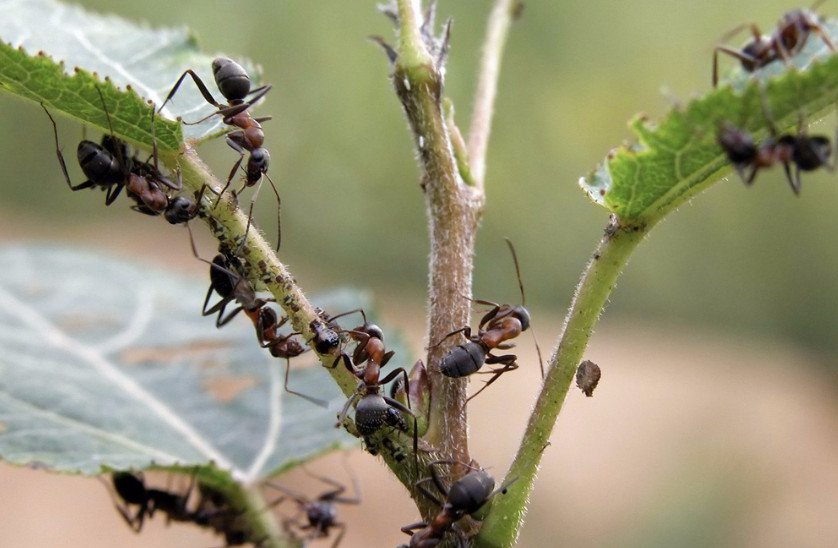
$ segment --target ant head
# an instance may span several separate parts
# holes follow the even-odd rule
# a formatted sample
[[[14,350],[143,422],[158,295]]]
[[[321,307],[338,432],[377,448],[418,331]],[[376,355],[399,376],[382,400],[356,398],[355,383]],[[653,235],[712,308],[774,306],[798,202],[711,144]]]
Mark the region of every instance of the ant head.
[[[252,169],[257,171],[260,173],[266,173],[268,169],[270,161],[270,154],[266,148],[257,148],[251,151],[250,158],[248,162],[248,172]]]
[[[190,199],[182,196],[178,196],[171,201],[165,212],[165,218],[169,223],[174,224],[184,223],[194,218],[197,208],[196,204]]]
[[[231,59],[223,57],[219,57],[214,60],[212,64],[212,69],[217,86],[226,99],[231,102],[238,101],[242,101],[249,92],[251,84],[250,79],[243,67]]]
[[[810,137],[801,135],[796,138],[793,150],[793,160],[802,171],[809,171],[817,169],[829,163],[829,159],[831,155],[831,144],[828,138],[821,136],[814,136]]]
[[[769,36],[761,35],[763,36],[755,37],[742,48],[743,57],[739,58],[744,71],[752,72],[761,67],[764,59],[770,55],[775,46],[773,39]]]
[[[530,325],[530,315],[528,311],[525,307],[519,305],[513,307],[511,314],[515,317],[520,321],[522,328],[522,332],[528,329]]]

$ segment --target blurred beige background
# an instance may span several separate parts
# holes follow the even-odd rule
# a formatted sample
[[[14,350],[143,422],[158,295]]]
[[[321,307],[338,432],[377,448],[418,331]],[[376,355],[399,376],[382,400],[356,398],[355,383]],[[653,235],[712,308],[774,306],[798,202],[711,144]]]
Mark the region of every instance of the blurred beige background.
[[[838,546],[838,342],[834,328],[838,310],[838,246],[830,245],[838,187],[833,173],[805,177],[802,197],[795,199],[778,171],[762,174],[751,190],[735,180],[719,183],[654,231],[630,263],[587,355],[603,367],[603,381],[591,400],[572,390],[546,454],[521,546]],[[502,236],[511,236],[518,248],[535,326],[545,351],[554,343],[576,280],[608,217],[589,202],[575,185],[610,149],[630,137],[624,122],[640,110],[660,117],[671,103],[660,91],[682,98],[709,88],[712,45],[739,22],[755,20],[767,31],[790,5],[778,1],[708,2],[532,2],[512,31],[505,60],[488,165],[488,206],[478,243],[475,294],[492,300],[517,301],[515,282]],[[374,13],[375,2],[181,3],[111,1],[82,4],[159,25],[188,25],[199,34],[204,49],[257,60],[275,87],[258,112],[273,115],[267,141],[283,200],[283,257],[308,291],[343,283],[371,287],[389,323],[404,329],[415,350],[406,363],[421,355],[427,242],[417,171],[403,117],[388,83],[386,59],[364,37],[389,33],[388,21]],[[205,267],[190,257],[185,232],[130,213],[122,200],[104,209],[100,193],[68,193],[53,157],[49,124],[37,106],[0,94],[0,237],[5,241],[64,242],[170,267],[205,284]],[[220,546],[220,540],[182,525],[165,526],[156,518],[139,537],[126,529],[99,482],[0,466],[0,546]],[[472,449],[479,461],[502,475],[512,455],[539,380],[529,339],[520,342],[522,368],[500,380],[472,403]],[[364,487],[364,505],[339,509],[349,527],[343,546],[392,546],[408,539],[398,528],[417,519],[402,491],[373,458],[358,452],[350,459]],[[467,127],[474,72],[489,1],[441,1],[440,16],[454,15],[454,31],[447,83],[462,127]],[[226,173],[235,156],[221,141],[204,146],[201,153],[218,173]],[[82,132],[63,120],[61,141],[70,152]],[[272,235],[272,200],[262,197],[257,214]],[[314,496],[323,488],[283,479]],[[833,134],[835,123],[828,119],[812,131]],[[327,472],[337,461],[332,458],[311,468]]]

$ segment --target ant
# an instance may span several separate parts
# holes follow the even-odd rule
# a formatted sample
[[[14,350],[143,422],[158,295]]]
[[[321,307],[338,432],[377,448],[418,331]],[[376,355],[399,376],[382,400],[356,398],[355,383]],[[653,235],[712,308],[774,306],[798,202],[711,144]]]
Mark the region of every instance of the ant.
[[[782,164],[788,181],[795,195],[799,195],[801,188],[800,171],[812,171],[822,167],[831,171],[835,168],[831,161],[832,147],[829,137],[819,135],[809,136],[805,131],[803,116],[801,116],[796,134],[779,134],[770,114],[764,95],[762,99],[764,114],[767,120],[770,136],[757,145],[749,133],[729,122],[722,122],[716,141],[724,151],[745,184],[749,186],[753,183],[759,170],[778,163]],[[796,166],[793,174],[791,170],[791,164]]]
[[[718,85],[718,52],[724,53],[738,59],[746,72],[753,72],[779,59],[788,65],[791,58],[802,51],[811,33],[816,33],[830,50],[834,52],[836,48],[825,30],[821,18],[813,11],[823,0],[819,0],[810,9],[798,9],[786,13],[778,23],[774,33],[770,35],[763,35],[757,26],[753,23],[749,25],[753,37],[740,51],[726,45],[717,45],[714,50],[712,83],[714,88]],[[736,28],[733,32],[738,32],[743,26]]]
[[[452,483],[449,489],[445,489],[436,466],[443,465],[461,464],[455,461],[437,460],[429,463],[431,477],[420,480],[414,485],[428,498],[442,508],[430,523],[423,521],[403,526],[401,531],[411,536],[409,548],[429,548],[438,545],[454,523],[467,515],[473,514],[479,510],[493,497],[499,493],[507,493],[509,483],[494,490],[495,481],[485,470],[466,465],[471,471]],[[444,496],[446,502],[442,502],[423,484],[432,482],[440,494]]]
[[[290,358],[302,355],[306,350],[294,337],[300,332],[293,332],[286,335],[280,335],[277,330],[289,321],[285,315],[280,321],[275,311],[265,305],[275,300],[257,297],[252,285],[245,277],[238,273],[242,263],[232,254],[218,253],[210,263],[199,256],[190,230],[190,240],[194,256],[204,262],[210,264],[210,283],[202,310],[203,317],[217,314],[216,327],[220,328],[228,323],[242,311],[249,317],[255,326],[257,338],[261,347],[267,348],[273,357],[286,358],[286,365],[284,387],[287,392],[304,398],[324,408],[327,402],[290,389],[288,385],[290,370]],[[209,306],[213,291],[220,295],[221,299],[213,305]],[[225,315],[226,307],[233,301],[239,303],[237,307]]]
[[[515,345],[503,342],[518,336],[530,327],[530,314],[523,305],[515,306],[474,299],[473,302],[493,307],[479,322],[477,335],[472,335],[471,327],[467,325],[449,333],[432,347],[438,346],[446,339],[461,332],[468,341],[451,349],[441,360],[440,370],[443,375],[453,378],[465,377],[477,372],[484,364],[502,364],[501,368],[491,370],[492,377],[474,394],[465,401],[471,400],[484,390],[504,373],[517,369],[517,356],[513,354],[496,356],[490,352],[494,349],[510,349]],[[523,304],[525,297],[516,251],[510,240],[505,240],[511,252],[515,267]],[[544,372],[540,349],[536,343],[543,378]]]
[[[381,394],[381,387],[402,374],[406,387],[410,386],[407,372],[401,367],[392,371],[381,380],[380,369],[387,364],[395,351],[385,352],[382,330],[377,325],[369,323],[362,308],[331,317],[332,322],[338,317],[360,311],[364,320],[362,325],[346,332],[358,343],[351,359],[345,352],[341,352],[331,367],[336,367],[341,360],[349,372],[359,379],[357,389],[348,399],[338,416],[336,427],[340,427],[344,423],[350,407],[357,401],[355,412],[355,423],[359,433],[363,436],[368,448],[371,444],[370,436],[386,424],[403,432],[408,432],[408,426],[402,414],[410,415],[413,419],[413,442],[414,454],[418,459],[418,426],[416,416],[409,408],[392,398]]]
[[[117,510],[132,530],[139,533],[142,528],[145,517],[151,518],[157,510],[166,514],[167,521],[174,521],[192,523],[200,527],[209,528],[220,534],[225,535],[226,546],[239,546],[250,542],[260,545],[262,540],[254,540],[252,532],[242,528],[241,512],[231,507],[228,500],[222,493],[202,484],[198,484],[200,498],[194,510],[189,510],[188,503],[196,482],[194,474],[184,494],[153,488],[146,487],[142,474],[127,472],[114,472],[111,477],[113,491],[109,490]],[[139,507],[133,516],[129,508],[135,504]],[[282,501],[280,499],[269,504],[268,509]],[[114,491],[123,501],[118,501],[114,495]]]
[[[309,325],[310,329],[314,332],[314,336],[308,341],[314,343],[315,351],[320,354],[330,354],[341,345],[341,339],[335,329],[339,328],[323,309],[319,308],[315,308],[317,315],[320,320],[313,320]]]
[[[307,541],[315,539],[328,537],[332,528],[339,528],[340,532],[332,544],[332,548],[336,548],[340,543],[346,531],[346,524],[337,521],[337,515],[336,504],[347,504],[356,505],[361,503],[361,492],[357,479],[353,473],[346,467],[352,480],[354,494],[351,498],[343,495],[347,487],[332,479],[313,474],[303,467],[303,471],[309,476],[333,487],[312,499],[297,493],[279,484],[268,482],[268,486],[281,492],[289,497],[297,504],[299,511],[305,515],[306,523],[300,523],[299,514],[288,520],[285,524],[293,526],[302,531],[311,531],[303,540]]]
[[[105,206],[111,205],[125,187],[130,197],[138,203],[131,209],[149,215],[164,214],[166,220],[172,224],[186,223],[198,215],[197,202],[182,196],[170,199],[163,187],[176,191],[183,189],[179,176],[176,183],[163,175],[158,168],[156,140],[153,144],[153,165],[130,156],[127,145],[114,135],[110,116],[102,92],[97,86],[97,90],[106,116],[110,133],[102,137],[101,145],[87,140],[80,141],[77,150],[78,162],[87,180],[76,185],[72,183],[59,143],[56,122],[45,105],[40,103],[53,125],[57,157],[66,182],[72,191],[99,187],[106,192]],[[154,134],[154,114],[152,110],[152,134]]]
[[[270,161],[270,154],[264,146],[264,133],[260,123],[272,119],[269,117],[253,118],[247,110],[261,99],[273,86],[269,84],[251,90],[250,77],[242,66],[229,58],[219,57],[212,61],[212,70],[217,87],[227,101],[227,105],[222,105],[216,100],[200,77],[191,68],[183,72],[174,85],[158,111],[161,112],[165,105],[173,98],[186,76],[190,76],[207,102],[218,110],[191,124],[198,124],[215,115],[220,115],[224,124],[238,128],[227,132],[225,139],[227,144],[239,154],[239,158],[231,170],[225,185],[219,193],[219,198],[229,187],[233,178],[244,160],[245,152],[249,152],[249,157],[246,165],[244,185],[240,191],[254,186],[261,182],[263,174],[269,182],[277,199],[277,217],[278,229],[277,252],[281,244],[280,214],[281,200],[275,185],[267,174]],[[261,185],[254,192],[250,204],[246,234],[249,230],[255,201]],[[250,94],[250,100],[244,100]]]
[[[194,475],[185,495],[180,495],[159,489],[147,488],[142,475],[129,472],[114,472],[111,477],[113,490],[123,502],[118,501],[109,488],[115,507],[129,527],[136,532],[140,532],[146,517],[153,517],[154,512],[158,510],[166,514],[168,520],[181,521],[192,521],[191,515],[187,508],[187,503],[194,484]],[[135,505],[139,508],[132,516],[130,507]]]
[[[288,316],[283,316],[280,320],[274,310],[264,306],[259,312],[259,319],[257,325],[257,336],[263,348],[267,348],[272,356],[278,358],[285,358],[286,363],[284,387],[287,392],[304,398],[321,407],[327,407],[327,402],[293,390],[288,387],[290,367],[290,359],[300,355],[308,350],[294,337],[301,334],[297,332],[293,332],[283,335],[278,334],[278,329],[288,322]]]

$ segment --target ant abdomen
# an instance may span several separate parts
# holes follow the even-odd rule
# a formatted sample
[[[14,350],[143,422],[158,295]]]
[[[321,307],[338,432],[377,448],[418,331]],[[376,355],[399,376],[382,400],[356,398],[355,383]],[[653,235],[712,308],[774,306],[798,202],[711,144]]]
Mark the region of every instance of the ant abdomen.
[[[357,429],[362,435],[367,436],[371,435],[383,426],[393,426],[398,428],[403,431],[407,431],[407,425],[400,413],[386,402],[382,396],[378,395],[368,395],[359,400],[355,412],[355,421]]]
[[[459,510],[467,514],[471,514],[477,511],[487,500],[494,489],[495,485],[495,481],[488,473],[483,470],[475,470],[467,474],[452,484],[449,490],[448,497],[448,502]]]
[[[79,143],[77,150],[77,156],[79,164],[83,172],[88,179],[99,182],[106,185],[122,181],[124,177],[124,172],[117,158],[110,152],[100,145],[91,141],[84,140]]]
[[[444,356],[440,364],[440,370],[443,375],[454,378],[458,378],[468,376],[477,371],[485,363],[487,351],[480,343],[470,341],[470,342],[457,346]]]
[[[243,100],[250,91],[251,83],[249,76],[242,66],[231,59],[223,57],[218,57],[212,63],[212,68],[215,80],[218,87],[221,92],[228,101],[238,101]]]

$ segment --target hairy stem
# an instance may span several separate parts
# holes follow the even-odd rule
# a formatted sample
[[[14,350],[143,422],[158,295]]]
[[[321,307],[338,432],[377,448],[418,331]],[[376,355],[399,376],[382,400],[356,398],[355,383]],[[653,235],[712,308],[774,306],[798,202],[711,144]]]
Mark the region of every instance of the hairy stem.
[[[581,279],[566,319],[563,335],[551,359],[548,372],[532,413],[517,454],[504,481],[511,484],[506,494],[496,496],[477,538],[477,546],[510,546],[515,543],[525,516],[528,501],[540,461],[578,365],[597,321],[615,285],[617,279],[632,253],[651,227],[620,227],[614,222],[607,229]]]

